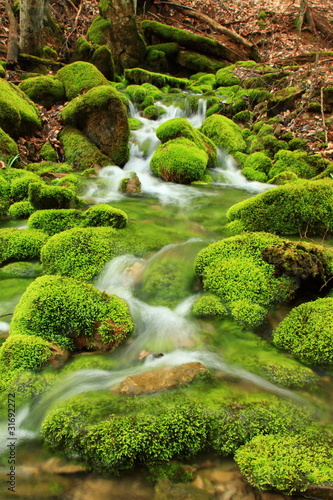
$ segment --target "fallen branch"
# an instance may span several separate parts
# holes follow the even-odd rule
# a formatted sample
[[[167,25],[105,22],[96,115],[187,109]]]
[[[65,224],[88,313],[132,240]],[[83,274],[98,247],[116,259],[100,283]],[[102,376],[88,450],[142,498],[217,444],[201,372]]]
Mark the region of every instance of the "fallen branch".
[[[184,14],[194,18],[209,25],[213,29],[217,32],[226,35],[238,44],[242,45],[245,48],[250,51],[252,56],[258,60],[258,55],[255,46],[234,31],[224,27],[220,24],[208,16],[197,11],[193,8],[166,1],[159,2],[164,5],[167,5],[175,9]]]
[[[6,13],[9,20],[9,31],[7,49],[6,65],[7,69],[9,68],[13,69],[17,64],[19,48],[19,29],[18,24],[15,17],[9,0],[5,0]]]
[[[74,31],[77,27],[78,21],[81,14],[81,13],[83,6],[83,1],[81,0],[79,7],[77,11],[77,13],[74,23]]]

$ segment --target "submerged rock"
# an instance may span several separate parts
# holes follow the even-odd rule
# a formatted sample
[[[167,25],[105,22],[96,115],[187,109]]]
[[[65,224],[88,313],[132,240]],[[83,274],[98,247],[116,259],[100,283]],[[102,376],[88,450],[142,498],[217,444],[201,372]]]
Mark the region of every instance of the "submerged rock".
[[[190,484],[182,483],[173,484],[170,480],[165,478],[158,482],[155,488],[155,493],[154,500],[210,500],[214,498],[211,494]]]
[[[208,369],[201,363],[195,362],[191,362],[172,368],[168,367],[164,367],[137,375],[127,377],[117,386],[111,391],[113,392],[125,395],[132,395],[149,394],[167,390],[191,383],[195,379],[200,376],[208,376]]]

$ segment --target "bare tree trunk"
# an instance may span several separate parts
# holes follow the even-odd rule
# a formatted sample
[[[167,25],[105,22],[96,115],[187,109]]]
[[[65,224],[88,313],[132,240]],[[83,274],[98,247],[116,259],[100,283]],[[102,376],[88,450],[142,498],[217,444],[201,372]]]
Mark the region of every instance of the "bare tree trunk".
[[[9,32],[7,48],[6,67],[9,69],[15,68],[17,62],[19,47],[19,31],[18,24],[14,15],[11,5],[10,0],[5,0],[6,13],[8,17],[9,21]]]
[[[21,52],[34,55],[41,55],[43,43],[42,31],[44,26],[44,22],[47,17],[48,0],[21,0],[20,7],[20,48]]]
[[[101,16],[109,20],[112,25],[109,35],[108,45],[112,52],[117,72],[122,73],[125,68],[136,67],[143,59],[146,51],[145,46],[145,42],[138,32],[136,22],[136,0],[103,0],[100,4],[100,12]]]

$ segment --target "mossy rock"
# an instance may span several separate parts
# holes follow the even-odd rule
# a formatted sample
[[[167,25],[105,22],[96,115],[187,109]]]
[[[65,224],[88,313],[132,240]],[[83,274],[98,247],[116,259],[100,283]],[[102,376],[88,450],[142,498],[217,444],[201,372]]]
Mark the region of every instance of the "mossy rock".
[[[268,181],[268,184],[278,185],[282,185],[287,184],[293,182],[297,182],[300,180],[296,173],[287,170],[284,171],[276,175]]]
[[[312,155],[304,151],[290,151],[282,149],[275,154],[275,161],[269,173],[270,178],[284,171],[294,172],[299,178],[310,179],[320,174],[326,168],[326,161],[319,155]]]
[[[30,280],[36,278],[41,275],[41,266],[39,262],[28,262],[22,261],[24,262],[16,262],[10,263],[1,267],[0,271],[0,275],[1,279],[18,279],[16,278],[26,279]]]
[[[165,53],[161,51],[151,48],[150,50],[146,52],[145,59],[145,64],[148,68],[149,70],[159,72],[168,72],[169,68],[169,66]]]
[[[40,175],[51,172],[54,173],[68,173],[73,171],[73,167],[68,163],[63,163],[51,161],[43,161],[39,163],[30,163],[25,166],[25,170],[30,171],[36,173]]]
[[[76,97],[81,93],[100,85],[108,85],[108,81],[102,73],[91,63],[80,61],[78,61],[67,65],[58,71],[55,77],[62,82],[64,86],[67,99],[70,100]]]
[[[239,125],[238,125],[231,120],[224,116],[218,115],[212,115],[205,120],[200,130],[204,134],[209,138],[219,147],[225,150],[226,152],[231,153],[245,150],[246,144],[242,136],[242,130]]]
[[[26,229],[0,229],[0,264],[6,262],[28,260],[34,260],[39,259],[41,249],[48,239],[48,235],[42,232],[42,231]]]
[[[251,168],[255,170],[256,171],[261,172],[267,174],[272,166],[272,160],[263,153],[261,152],[257,152],[251,154],[247,156],[244,162],[244,168]],[[267,180],[267,175],[266,178]]]
[[[1,128],[0,129],[0,154],[1,158],[0,159],[6,159],[12,156],[14,156],[18,154],[18,148],[14,140]]]
[[[11,324],[10,337],[21,334],[37,336],[54,343],[61,347],[79,350],[83,349],[94,350],[109,350],[119,345],[122,341],[133,329],[133,325],[127,304],[119,297],[101,292],[92,286],[70,278],[55,276],[43,276],[38,278],[29,286],[16,307]]]
[[[53,76],[48,75],[25,79],[19,85],[19,89],[26,93],[31,100],[43,106],[47,109],[51,108],[55,104],[63,103],[66,99],[65,90],[63,83]]]
[[[310,430],[301,434],[291,435],[266,435],[258,436],[237,450],[235,457],[236,462],[241,472],[253,486],[261,490],[278,490],[290,495],[296,492],[304,492],[310,485],[314,492],[317,484],[319,491],[331,491],[333,484],[332,470],[333,466],[333,456],[332,452],[333,438],[332,434],[322,429],[314,431]]]
[[[66,162],[72,165],[75,170],[84,170],[97,165],[102,167],[105,166],[110,165],[111,161],[106,155],[101,152],[99,148],[88,139],[84,134],[74,127],[66,125],[59,135],[59,137],[64,147],[64,154]],[[54,171],[54,169],[50,171]]]
[[[37,229],[42,231],[51,236],[59,232],[76,227],[82,227],[83,223],[82,211],[75,209],[49,209],[45,210],[37,210],[29,217],[28,224],[28,229]]]
[[[10,192],[12,200],[15,202],[27,200],[29,195],[29,184],[36,183],[43,184],[43,183],[39,176],[32,172],[23,170],[21,171],[21,175],[16,176],[11,182],[11,187]]]
[[[109,80],[113,81],[115,78],[115,68],[111,50],[105,45],[102,45],[95,48],[92,55],[91,63],[95,65],[98,70]]]
[[[64,187],[58,186],[50,186],[44,185],[40,183],[35,183],[33,182],[29,184],[29,201],[36,210],[45,209],[55,209],[70,208],[70,206],[76,204],[77,200],[73,192],[69,189]]]
[[[43,160],[54,162],[57,162],[58,157],[56,151],[52,145],[51,142],[48,141],[43,144],[40,150],[40,155]]]
[[[148,46],[147,47],[147,51],[148,53],[153,50],[160,51],[158,52],[163,52],[167,58],[172,58],[178,54],[179,50],[179,45],[175,42],[171,42],[167,43],[156,44]]]
[[[267,105],[267,116],[272,117],[277,115],[282,112],[289,110],[294,110],[296,101],[303,95],[304,91],[295,87],[288,87],[283,89],[282,89],[275,92],[269,101]]]
[[[140,130],[138,129],[142,128],[143,124],[139,119],[135,118],[129,118],[128,121],[129,125],[129,129],[132,130]]]
[[[229,208],[227,215],[228,221],[241,220],[246,231],[266,231],[282,235],[300,234],[315,235],[323,236],[327,231],[331,232],[333,225],[333,182],[330,178],[316,181],[304,181],[300,183],[287,184],[258,195],[252,198],[236,204]]]
[[[217,59],[192,51],[180,50],[176,58],[176,63],[190,71],[201,72],[216,73],[219,69],[225,67],[226,63]]]
[[[62,120],[66,123],[81,130],[111,161],[115,165],[122,166],[127,162],[129,155],[129,148],[128,144],[129,132],[126,109],[117,90],[108,85],[104,85],[88,90],[85,94],[74,99],[62,110],[61,115]]]
[[[153,172],[167,181],[175,182],[184,184],[188,184],[201,179],[205,173],[208,161],[208,155],[204,150],[200,149],[191,141],[185,138],[177,138],[160,145],[155,152],[151,160],[150,165]]]
[[[21,201],[19,202],[13,203],[9,208],[9,215],[14,219],[27,219],[35,210],[34,208],[29,201]]]
[[[286,351],[307,364],[316,365],[332,368],[333,364],[333,341],[331,333],[332,329],[332,314],[333,298],[329,298],[318,299],[312,302],[308,302],[295,307],[273,332],[273,342],[278,348]]]
[[[1,368],[9,371],[17,369],[28,370],[39,370],[47,363],[52,356],[51,343],[37,336],[21,334],[8,337],[0,348],[0,364]]]
[[[123,210],[115,208],[109,205],[105,204],[98,204],[87,209],[82,215],[84,219],[84,227],[111,227],[119,229],[124,228],[127,224],[128,220],[128,216]]]
[[[0,79],[0,127],[2,127],[3,131],[15,138],[21,135],[31,135],[42,127],[42,121],[38,111],[33,102],[29,99],[27,95],[18,88],[12,84],[3,79]]]
[[[284,274],[279,277],[275,276],[274,269],[262,259],[261,251],[268,246],[281,241],[278,237],[265,233],[248,233],[240,236],[234,236],[212,244],[200,251],[196,259],[196,273],[202,279],[204,290],[219,297],[223,304],[236,321],[248,327],[258,326],[264,319],[268,311],[269,306],[275,303],[285,301],[293,292],[297,284],[293,278]]]
[[[111,22],[104,18],[100,16],[96,16],[90,26],[87,32],[87,37],[88,41],[92,42],[93,44],[102,45],[106,44],[110,35],[112,28]]]
[[[222,87],[226,87],[236,85],[240,85],[241,81],[239,77],[238,77],[233,74],[233,70],[235,67],[234,65],[232,66],[226,67],[222,69],[219,69],[216,73],[216,85]]]
[[[162,89],[168,85],[173,87],[182,89],[186,88],[188,84],[188,80],[185,78],[179,78],[173,77],[159,73],[152,72],[145,70],[141,68],[134,68],[132,69],[125,69],[124,74],[127,81],[134,84],[141,85],[145,83],[149,83],[157,87]]]
[[[94,50],[94,49],[93,45],[88,42],[85,38],[81,36],[76,40],[75,45],[73,59],[72,57],[73,62],[78,61],[83,61],[90,62],[92,54]]]
[[[229,315],[227,308],[223,305],[221,299],[215,295],[210,293],[206,293],[201,296],[197,298],[193,304],[192,313],[195,316],[201,318],[212,318],[217,317],[222,318]]]

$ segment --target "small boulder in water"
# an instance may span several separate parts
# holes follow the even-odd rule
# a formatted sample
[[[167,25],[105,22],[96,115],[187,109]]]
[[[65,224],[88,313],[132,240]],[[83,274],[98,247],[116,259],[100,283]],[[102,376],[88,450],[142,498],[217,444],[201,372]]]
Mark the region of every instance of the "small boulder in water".
[[[208,375],[208,370],[202,363],[196,362],[190,362],[176,367],[162,367],[156,370],[149,371],[141,374],[127,377],[117,386],[112,389],[112,392],[124,395],[131,395],[150,394],[175,388],[190,383],[200,375]]]

